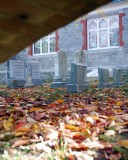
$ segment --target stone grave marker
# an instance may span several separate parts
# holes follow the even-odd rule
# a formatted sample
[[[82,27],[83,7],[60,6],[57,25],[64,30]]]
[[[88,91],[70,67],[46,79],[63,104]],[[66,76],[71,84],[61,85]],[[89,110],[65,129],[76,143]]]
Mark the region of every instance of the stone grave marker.
[[[26,77],[25,79],[25,66],[24,62],[23,62],[19,60],[10,60],[8,61],[7,70],[7,86],[11,88],[13,88],[24,87],[25,81]]]
[[[114,82],[112,84],[113,87],[118,87],[125,84],[123,81],[123,77],[122,70],[121,68],[114,68],[113,71],[113,80]]]
[[[98,68],[98,77],[99,83],[98,88],[110,88],[111,87],[109,73],[109,69],[102,68]]]
[[[78,64],[82,64],[85,65],[86,64],[85,57],[85,52],[82,50],[78,51],[74,54],[74,63]]]
[[[126,69],[126,78],[125,82],[128,83],[128,69]]]
[[[39,62],[28,61],[27,63],[26,61],[26,78],[27,76],[26,81],[26,86],[33,86],[31,85],[36,86],[41,86],[42,84],[42,80],[40,74],[40,66]]]
[[[81,91],[86,90],[89,86],[86,80],[85,79],[86,76],[84,75],[87,74],[87,67],[86,65],[71,63],[71,84],[68,84],[67,87],[67,91],[70,93],[75,93]]]
[[[66,87],[68,75],[68,69],[67,60],[67,56],[66,52],[62,51],[63,50],[59,50],[56,55],[55,58],[55,76],[53,80],[53,81],[50,86],[51,88],[55,88]]]
[[[33,85],[32,81],[32,77],[31,74],[27,74],[26,77],[26,82],[24,87],[32,87]]]
[[[77,64],[86,65],[85,56],[85,52],[82,50],[78,51],[74,54],[74,63]],[[87,81],[87,76],[86,71],[87,73],[87,67],[84,74],[86,76],[84,77],[85,83],[89,83]]]

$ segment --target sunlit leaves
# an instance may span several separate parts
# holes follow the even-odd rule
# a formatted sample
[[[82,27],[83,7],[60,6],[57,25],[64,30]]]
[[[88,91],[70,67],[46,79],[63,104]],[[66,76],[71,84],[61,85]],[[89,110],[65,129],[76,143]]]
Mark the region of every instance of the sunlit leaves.
[[[25,147],[29,147],[29,152],[36,152],[44,154],[43,159],[45,160],[49,157],[56,160],[74,160],[85,159],[92,160],[95,156],[95,160],[104,159],[107,157],[107,159],[112,159],[117,160],[121,158],[125,158],[128,145],[127,135],[125,138],[124,134],[128,135],[127,134],[128,130],[128,98],[125,92],[127,88],[112,88],[100,90],[94,86],[82,93],[70,94],[66,93],[66,89],[50,89],[48,84],[42,87],[24,88],[14,89],[0,88],[0,144],[5,141],[10,143],[10,153],[14,151],[19,148]],[[115,149],[114,146],[120,147]]]

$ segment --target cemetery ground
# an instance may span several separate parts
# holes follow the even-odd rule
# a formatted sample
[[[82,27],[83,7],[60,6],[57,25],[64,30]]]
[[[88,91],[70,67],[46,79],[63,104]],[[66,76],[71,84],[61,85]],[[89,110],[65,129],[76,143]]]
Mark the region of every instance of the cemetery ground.
[[[0,86],[0,160],[65,160],[128,160],[128,84],[119,88],[101,89],[96,88],[97,82],[93,83],[89,89],[81,93],[74,93],[70,94],[66,92],[66,89],[50,89],[49,84],[45,84],[39,87],[26,88],[10,89],[5,86]]]

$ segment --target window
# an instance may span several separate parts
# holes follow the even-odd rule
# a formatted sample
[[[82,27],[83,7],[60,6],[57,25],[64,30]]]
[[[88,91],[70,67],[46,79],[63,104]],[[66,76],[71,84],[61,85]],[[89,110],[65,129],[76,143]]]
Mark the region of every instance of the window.
[[[36,42],[35,41],[34,48],[34,55],[44,54],[53,53],[55,52],[55,32],[52,33],[48,35],[49,36],[44,37]]]
[[[114,15],[114,16],[103,17],[101,18],[88,20],[88,49],[96,49],[111,48],[118,47],[119,45],[119,17],[118,15]]]

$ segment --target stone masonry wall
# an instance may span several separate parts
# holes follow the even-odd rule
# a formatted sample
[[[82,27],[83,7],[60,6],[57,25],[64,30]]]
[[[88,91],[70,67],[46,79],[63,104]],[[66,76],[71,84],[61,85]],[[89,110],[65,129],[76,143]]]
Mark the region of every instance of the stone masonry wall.
[[[128,65],[128,52],[123,49],[123,47],[118,47],[120,48],[111,49],[110,51],[110,49],[94,51],[88,51],[86,52],[85,50],[86,58],[86,63],[88,67],[100,67],[98,66],[104,67],[102,66],[107,67],[117,67],[124,66]]]
[[[59,49],[63,50],[67,53],[68,59],[68,66],[70,69],[70,65],[73,60],[74,54],[77,51],[82,49],[83,39],[82,32],[83,26],[80,22],[80,20],[77,20],[73,22],[63,28],[62,28],[58,30],[59,40]]]
[[[119,33],[120,36],[122,34],[122,44],[121,44],[122,46],[117,47],[119,48],[108,49],[90,50],[85,51],[86,57],[86,62],[88,67],[97,67],[101,66],[110,67],[123,67],[128,66],[128,8],[124,8],[126,9],[122,9],[112,12],[114,11],[105,14],[107,15],[111,15],[123,13],[125,15],[122,18],[122,29],[121,27],[122,32],[121,34]],[[89,18],[96,18],[97,16],[95,15],[91,17]],[[119,37],[119,38],[120,39],[121,37]]]
[[[122,39],[124,42],[124,46],[121,46],[117,48],[102,49],[96,50],[87,50],[85,51],[85,55],[87,67],[92,67],[96,68],[100,66],[111,67],[118,67],[127,66],[128,64],[128,35],[128,7],[127,9],[123,9],[112,11],[104,14],[109,15],[113,15],[123,13],[125,13],[125,16],[122,17],[122,26],[124,26],[123,30],[122,31]],[[59,29],[58,32],[59,37],[58,44],[59,49],[63,50],[67,53],[68,59],[68,63],[69,73],[70,71],[70,65],[74,60],[74,56],[75,52],[82,49],[83,41],[82,30],[83,32],[83,25],[80,21],[80,19],[79,19],[67,25],[63,28]],[[54,55],[51,55],[47,54],[49,55],[32,56],[32,59],[35,60],[40,61],[41,67],[41,74],[43,79],[52,78],[54,77]],[[102,15],[97,14],[94,15],[89,16],[91,17],[87,17],[88,19],[91,18],[97,18],[101,16]]]
[[[7,63],[6,62],[1,64],[0,65],[0,84],[5,84],[7,80]]]
[[[6,84],[7,80],[7,65],[8,61],[7,61],[4,63],[0,64],[0,84]],[[28,55],[26,49],[25,49],[19,53],[15,56],[11,57],[11,59],[20,60],[24,61],[24,63],[27,59],[28,61]]]
[[[55,73],[54,74],[55,70],[54,72],[55,65],[54,58],[56,54],[56,53],[54,54],[47,54],[41,55],[31,56],[30,55],[29,60],[34,61],[40,62],[40,70],[41,78],[44,80],[50,80],[54,77]]]

